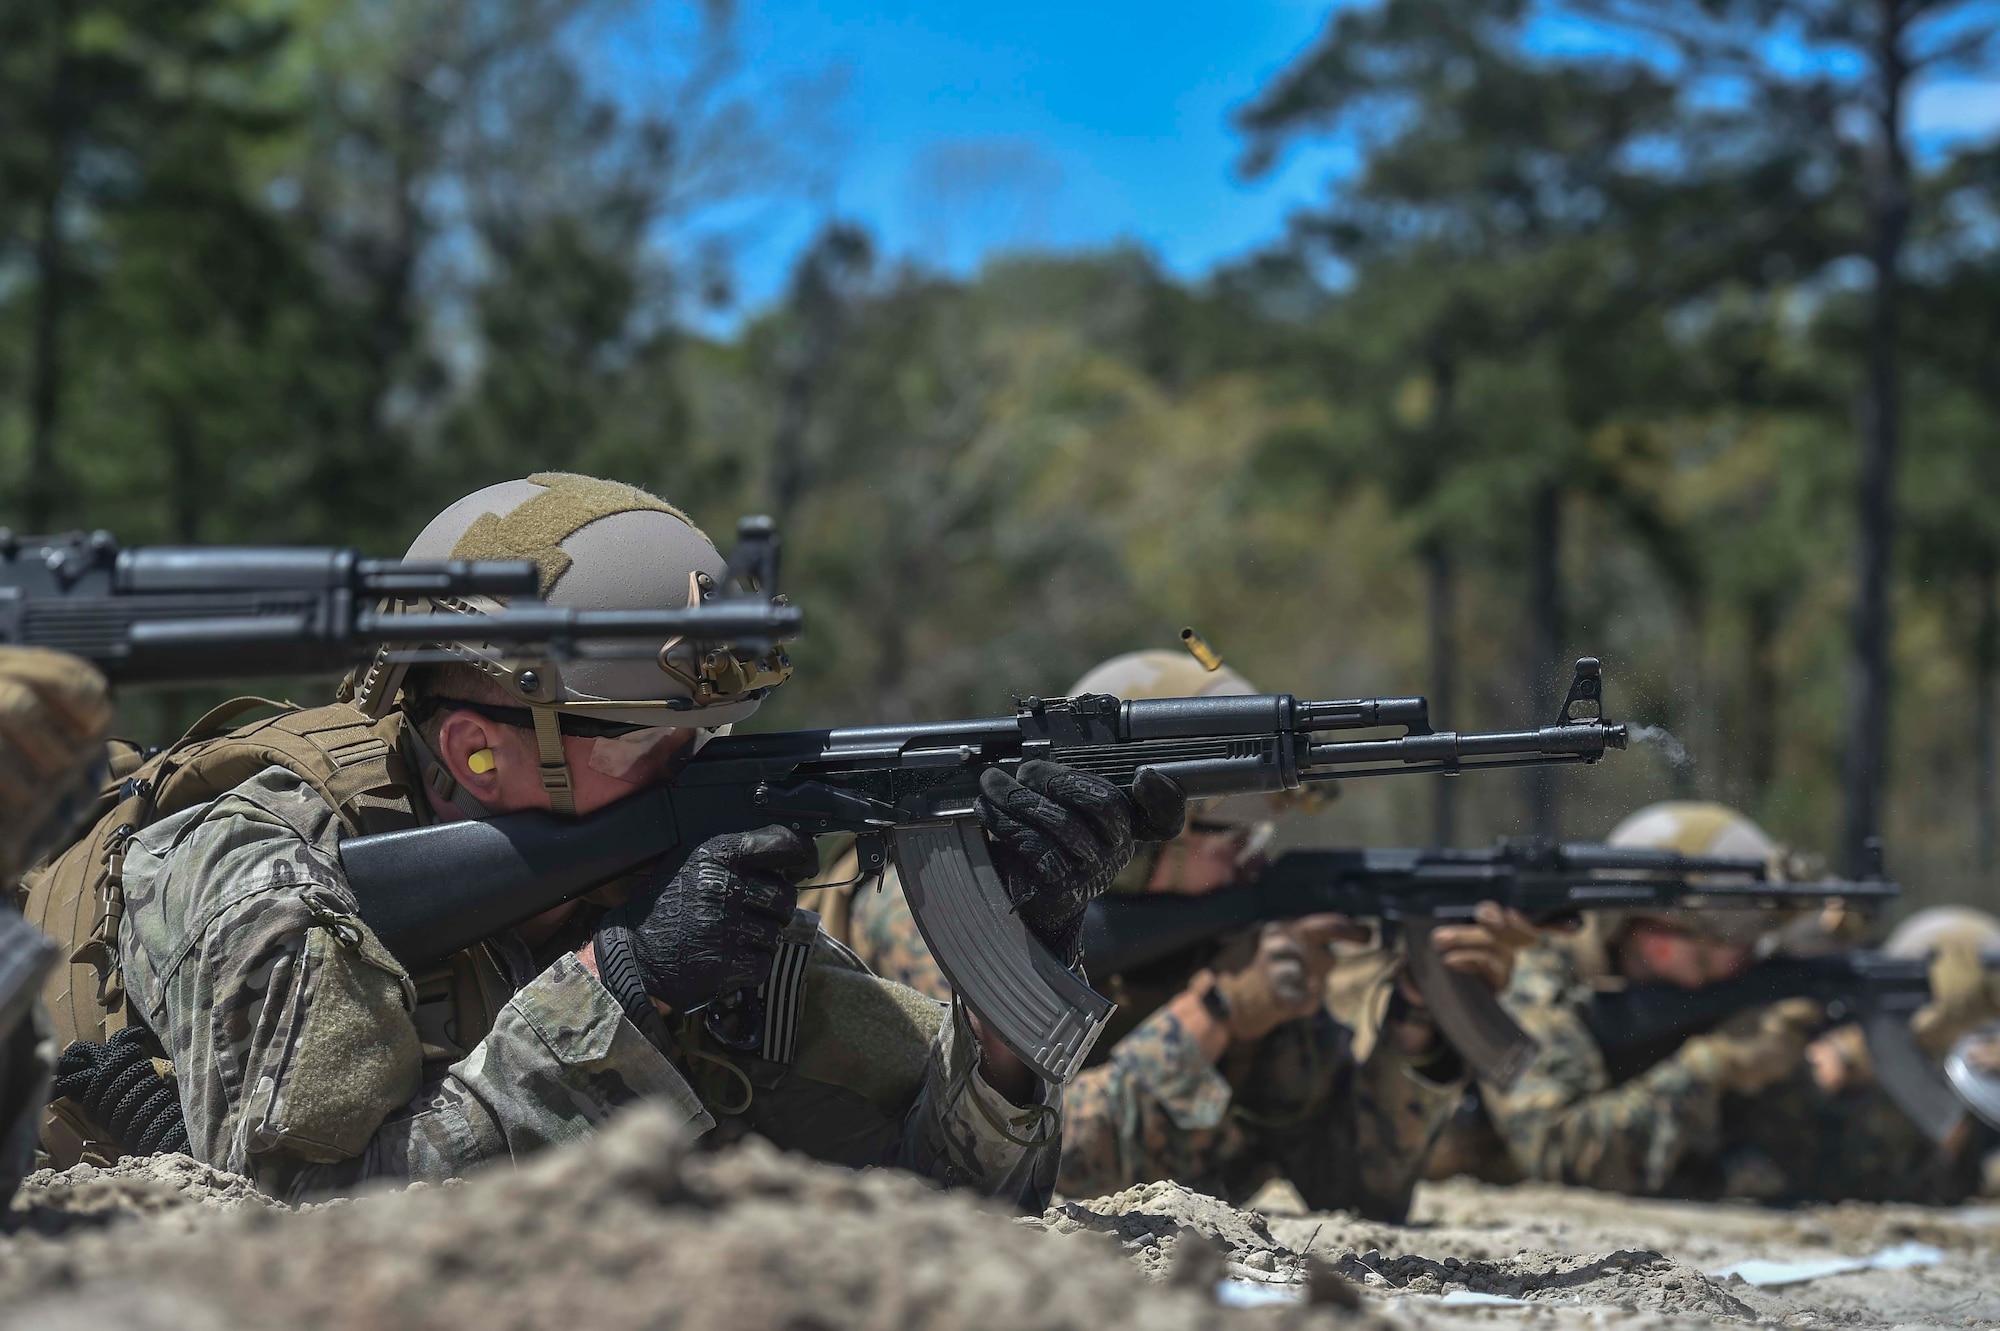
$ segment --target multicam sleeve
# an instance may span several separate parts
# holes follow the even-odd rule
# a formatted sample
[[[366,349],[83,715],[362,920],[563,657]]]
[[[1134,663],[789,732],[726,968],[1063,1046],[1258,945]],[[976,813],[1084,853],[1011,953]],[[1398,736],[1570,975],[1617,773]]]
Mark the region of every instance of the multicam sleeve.
[[[1242,1128],[1229,1114],[1232,1088],[1171,1011],[1163,1006],[1121,1039],[1107,1062],[1080,1072],[1067,1089],[1059,1187],[1066,1196],[1093,1197],[1164,1177],[1202,1180],[1216,1173],[1220,1161],[1242,1149]]]
[[[1560,1001],[1521,1001],[1510,992],[1507,1006],[1526,1032],[1539,1041],[1539,1052],[1514,1085],[1504,1090],[1482,1085],[1482,1098],[1493,1125],[1518,1166],[1531,1179],[1588,1186],[1609,1192],[1659,1193],[1687,1154],[1713,1148],[1719,1128],[1720,1089],[1676,1056],[1619,1086],[1611,1088],[1602,1056],[1580,1017]]]
[[[1015,1105],[991,1087],[978,1071],[980,1048],[963,1004],[953,1001],[951,1020],[940,1025],[926,1069],[923,1086],[907,1115],[896,1158],[887,1163],[924,1175],[947,1187],[966,1187],[1015,1204],[1027,1213],[1039,1214],[1047,1205],[1054,1186],[1062,1137],[1062,1088],[1043,1083],[1033,1104]]]
[[[420,1085],[421,1057],[408,978],[360,921],[331,855],[255,804],[228,798],[184,834],[149,872],[141,848],[135,892],[128,881],[127,926],[121,945],[131,1000],[165,1042],[176,1068],[193,1152],[214,1166],[248,1175],[273,1194],[289,1197],[344,1190],[371,1178],[442,1180],[478,1164],[576,1137],[635,1097],[657,1094],[705,1118],[679,1074],[624,1018],[609,994],[570,956],[513,995],[486,1039],[435,1083]]]
[[[1396,1047],[1392,1032],[1385,1031],[1356,1072],[1354,1087],[1356,1185],[1359,1195],[1346,1206],[1364,1215],[1402,1223],[1407,1217],[1416,1185],[1435,1144],[1464,1095],[1467,1080],[1462,1062],[1450,1054],[1418,1067]]]

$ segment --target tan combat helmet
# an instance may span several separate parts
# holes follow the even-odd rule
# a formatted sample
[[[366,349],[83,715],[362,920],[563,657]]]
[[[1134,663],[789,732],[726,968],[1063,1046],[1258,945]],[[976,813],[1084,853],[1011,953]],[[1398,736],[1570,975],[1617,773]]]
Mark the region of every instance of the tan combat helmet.
[[[1253,695],[1259,692],[1245,677],[1217,659],[1213,669],[1189,653],[1160,650],[1141,650],[1111,658],[1090,669],[1071,686],[1068,695],[1107,694],[1125,700]],[[1191,827],[1198,823],[1247,828],[1268,838],[1269,825],[1281,806],[1269,796],[1254,795],[1225,797],[1191,802],[1188,818]]]
[[[1605,840],[1612,847],[1669,850],[1688,856],[1717,856],[1761,860],[1773,881],[1786,878],[1788,859],[1785,849],[1746,816],[1719,803],[1700,801],[1666,801],[1643,807],[1623,819]],[[1653,918],[1687,932],[1722,942],[1753,946],[1796,913],[1748,909],[1740,910],[1669,911],[1628,914],[1615,918],[1621,934],[1624,926],[1640,918]],[[1601,917],[1606,924],[1614,922],[1612,916]]]
[[[1748,818],[1716,802],[1668,801],[1643,807],[1623,819],[1606,839],[1606,845],[1624,848],[1670,850],[1685,854],[1763,859],[1772,878],[1782,878],[1787,860],[1784,849]],[[1719,942],[1755,947],[1766,943],[1790,913],[1755,909],[1707,911],[1594,911],[1586,913],[1582,926],[1573,932],[1550,934],[1549,941],[1572,956],[1581,979],[1595,983],[1614,976],[1616,950],[1634,924],[1648,920]]]
[[[542,597],[548,604],[585,610],[679,610],[720,590],[728,565],[706,535],[681,511],[637,487],[564,473],[540,473],[481,489],[444,509],[415,539],[405,557],[412,560],[475,559],[533,559],[540,568]],[[759,658],[675,640],[644,656],[582,657],[557,662],[517,658],[494,646],[452,645],[443,650],[488,676],[532,714],[542,759],[543,781],[558,812],[574,808],[560,738],[563,717],[616,726],[700,729],[702,741],[752,714],[769,691],[790,676],[791,664],[780,649]],[[380,656],[356,688],[356,702],[378,716],[394,702],[405,672]],[[492,601],[447,601],[416,607],[476,614],[493,607]]]
[[[1964,1094],[1969,1086],[1960,1079],[2000,1055],[2000,977],[1986,969],[1993,954],[2000,953],[2000,920],[1985,911],[1961,905],[1942,905],[1919,910],[1900,923],[1885,940],[1882,951],[1899,958],[1929,961],[1931,1000],[1911,1018],[1910,1028],[1920,1047],[1932,1058],[1945,1061],[1953,1082]],[[1971,1088],[1985,1100],[1972,1106],[1991,1121],[1987,1108],[2000,1103],[2000,1080],[1982,1075]],[[1982,1028],[1988,1029],[1978,1048],[1979,1057],[1968,1060],[1962,1050],[1954,1072],[1949,1056],[1959,1040]]]

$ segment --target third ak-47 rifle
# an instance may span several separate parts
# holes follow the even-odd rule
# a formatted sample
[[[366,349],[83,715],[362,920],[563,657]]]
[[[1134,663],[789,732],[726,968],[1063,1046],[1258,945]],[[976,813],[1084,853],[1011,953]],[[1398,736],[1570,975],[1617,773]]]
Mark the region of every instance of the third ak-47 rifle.
[[[930,950],[953,987],[1011,1049],[1050,1081],[1065,1082],[1086,1056],[1114,1008],[1026,932],[998,878],[973,808],[983,770],[1046,758],[1129,786],[1140,767],[1156,767],[1197,797],[1294,789],[1308,782],[1401,772],[1457,772],[1535,764],[1592,763],[1626,743],[1625,727],[1602,720],[1600,663],[1580,659],[1555,722],[1535,729],[1485,734],[1432,731],[1422,697],[1311,701],[1284,694],[1123,701],[1107,695],[1021,699],[1011,716],[923,724],[729,736],[709,743],[674,782],[578,820],[528,812],[354,839],[341,844],[342,865],[364,916],[389,948],[410,965],[442,956],[566,901],[648,861],[674,862],[711,837],[780,822],[806,834],[854,832],[863,872],[880,869],[893,854],[905,894]],[[755,1031],[754,997],[712,1007],[707,1018],[720,1035]],[[1335,740],[1324,733],[1400,729],[1394,737]]]
[[[1866,1037],[1878,1082],[1903,1111],[1936,1142],[1951,1137],[1965,1110],[1940,1069],[1925,1055],[1910,1032],[1910,1017],[1931,999],[1928,960],[1860,949],[1815,956],[1777,956],[1760,962],[1740,976],[1692,990],[1658,983],[1593,994],[1584,1017],[1615,1079],[1622,1080],[1649,1067],[1691,1037],[1713,1029],[1735,1013],[1802,996],[1825,1006],[1830,1023],[1859,1022]],[[1983,957],[1988,969],[2000,969],[2000,953]]]
[[[1683,855],[1670,850],[1504,840],[1487,849],[1352,849],[1291,851],[1279,857],[1252,884],[1196,896],[1161,894],[1107,897],[1091,904],[1083,930],[1086,971],[1101,976],[1137,970],[1235,930],[1323,912],[1383,920],[1385,932],[1401,931],[1414,978],[1441,1027],[1482,1079],[1506,1086],[1533,1053],[1533,1043],[1482,990],[1452,977],[1428,942],[1432,926],[1470,920],[1478,902],[1492,900],[1545,924],[1570,919],[1585,910],[1777,908],[1839,899],[1858,906],[1878,906],[1897,897],[1897,885],[1878,879],[1797,883],[1770,880],[1764,861],[1746,858]]]

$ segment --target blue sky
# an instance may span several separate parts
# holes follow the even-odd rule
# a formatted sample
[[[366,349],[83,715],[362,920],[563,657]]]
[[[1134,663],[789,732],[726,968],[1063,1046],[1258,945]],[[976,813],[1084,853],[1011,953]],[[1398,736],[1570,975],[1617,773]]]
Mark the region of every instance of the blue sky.
[[[1325,0],[1253,0],[1200,4],[1185,0],[1015,0],[1001,5],[949,0],[739,0],[737,22],[745,68],[761,87],[807,89],[793,156],[808,170],[783,197],[737,219],[739,294],[752,308],[776,295],[798,246],[822,219],[835,214],[867,224],[887,252],[964,272],[998,248],[1098,246],[1136,240],[1176,272],[1191,276],[1280,235],[1288,212],[1321,193],[1346,160],[1336,144],[1296,151],[1263,180],[1243,181],[1233,169],[1242,145],[1229,123],[1231,113],[1310,44],[1329,10]],[[1912,107],[1919,136],[1987,133],[2000,121],[2000,95],[1992,86],[1924,89]],[[646,0],[634,23],[622,26],[609,69],[647,65],[686,15],[685,0]],[[1550,43],[1573,48],[1580,36],[1571,31]]]

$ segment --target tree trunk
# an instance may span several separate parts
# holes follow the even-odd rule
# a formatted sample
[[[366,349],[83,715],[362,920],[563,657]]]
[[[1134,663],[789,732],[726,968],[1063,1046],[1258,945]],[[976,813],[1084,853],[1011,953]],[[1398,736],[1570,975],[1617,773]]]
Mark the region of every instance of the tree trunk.
[[[1761,810],[1775,777],[1778,736],[1777,715],[1781,687],[1775,657],[1779,615],[1778,598],[1768,592],[1753,596],[1748,605],[1746,713],[1742,733],[1747,758],[1748,790],[1746,803],[1751,811]]]
[[[62,214],[69,170],[68,83],[67,41],[71,10],[69,0],[52,0],[50,16],[49,84],[45,112],[46,175],[39,200],[35,266],[37,284],[28,393],[30,438],[21,509],[22,519],[30,532],[51,531],[61,502],[61,470],[57,447],[60,414],[63,400],[63,327],[67,313],[66,256],[62,233]]]
[[[1869,201],[1869,249],[1874,278],[1866,337],[1866,384],[1860,416],[1856,593],[1851,622],[1852,650],[1843,777],[1844,827],[1842,848],[1846,870],[1857,875],[1867,870],[1869,840],[1879,835],[1892,681],[1890,583],[1894,520],[1894,487],[1899,428],[1897,353],[1900,254],[1910,218],[1909,169],[1902,134],[1902,103],[1908,71],[1902,46],[1903,0],[1876,0],[1880,18],[1875,75],[1881,95]]]
[[[1981,879],[1991,885],[1996,859],[1996,842],[2000,842],[2000,824],[1996,824],[1996,702],[1995,695],[1996,677],[2000,677],[2000,599],[2000,564],[1990,550],[1983,557],[1976,580],[1978,604],[1973,659],[1976,789],[1976,862]]]
[[[1565,610],[1560,566],[1561,544],[1562,492],[1555,482],[1544,483],[1533,499],[1530,583],[1532,604],[1531,648],[1529,656],[1534,714],[1528,724],[1552,724],[1566,678],[1560,670],[1565,633]],[[1535,836],[1553,840],[1561,834],[1555,769],[1550,767],[1528,768],[1531,831]]]
[[[1447,730],[1451,726],[1457,652],[1455,614],[1455,570],[1450,553],[1441,538],[1432,537],[1422,549],[1427,574],[1428,644],[1430,659],[1430,721],[1435,728]],[[1435,779],[1432,845],[1452,846],[1455,836],[1455,801],[1457,777],[1441,776]]]

